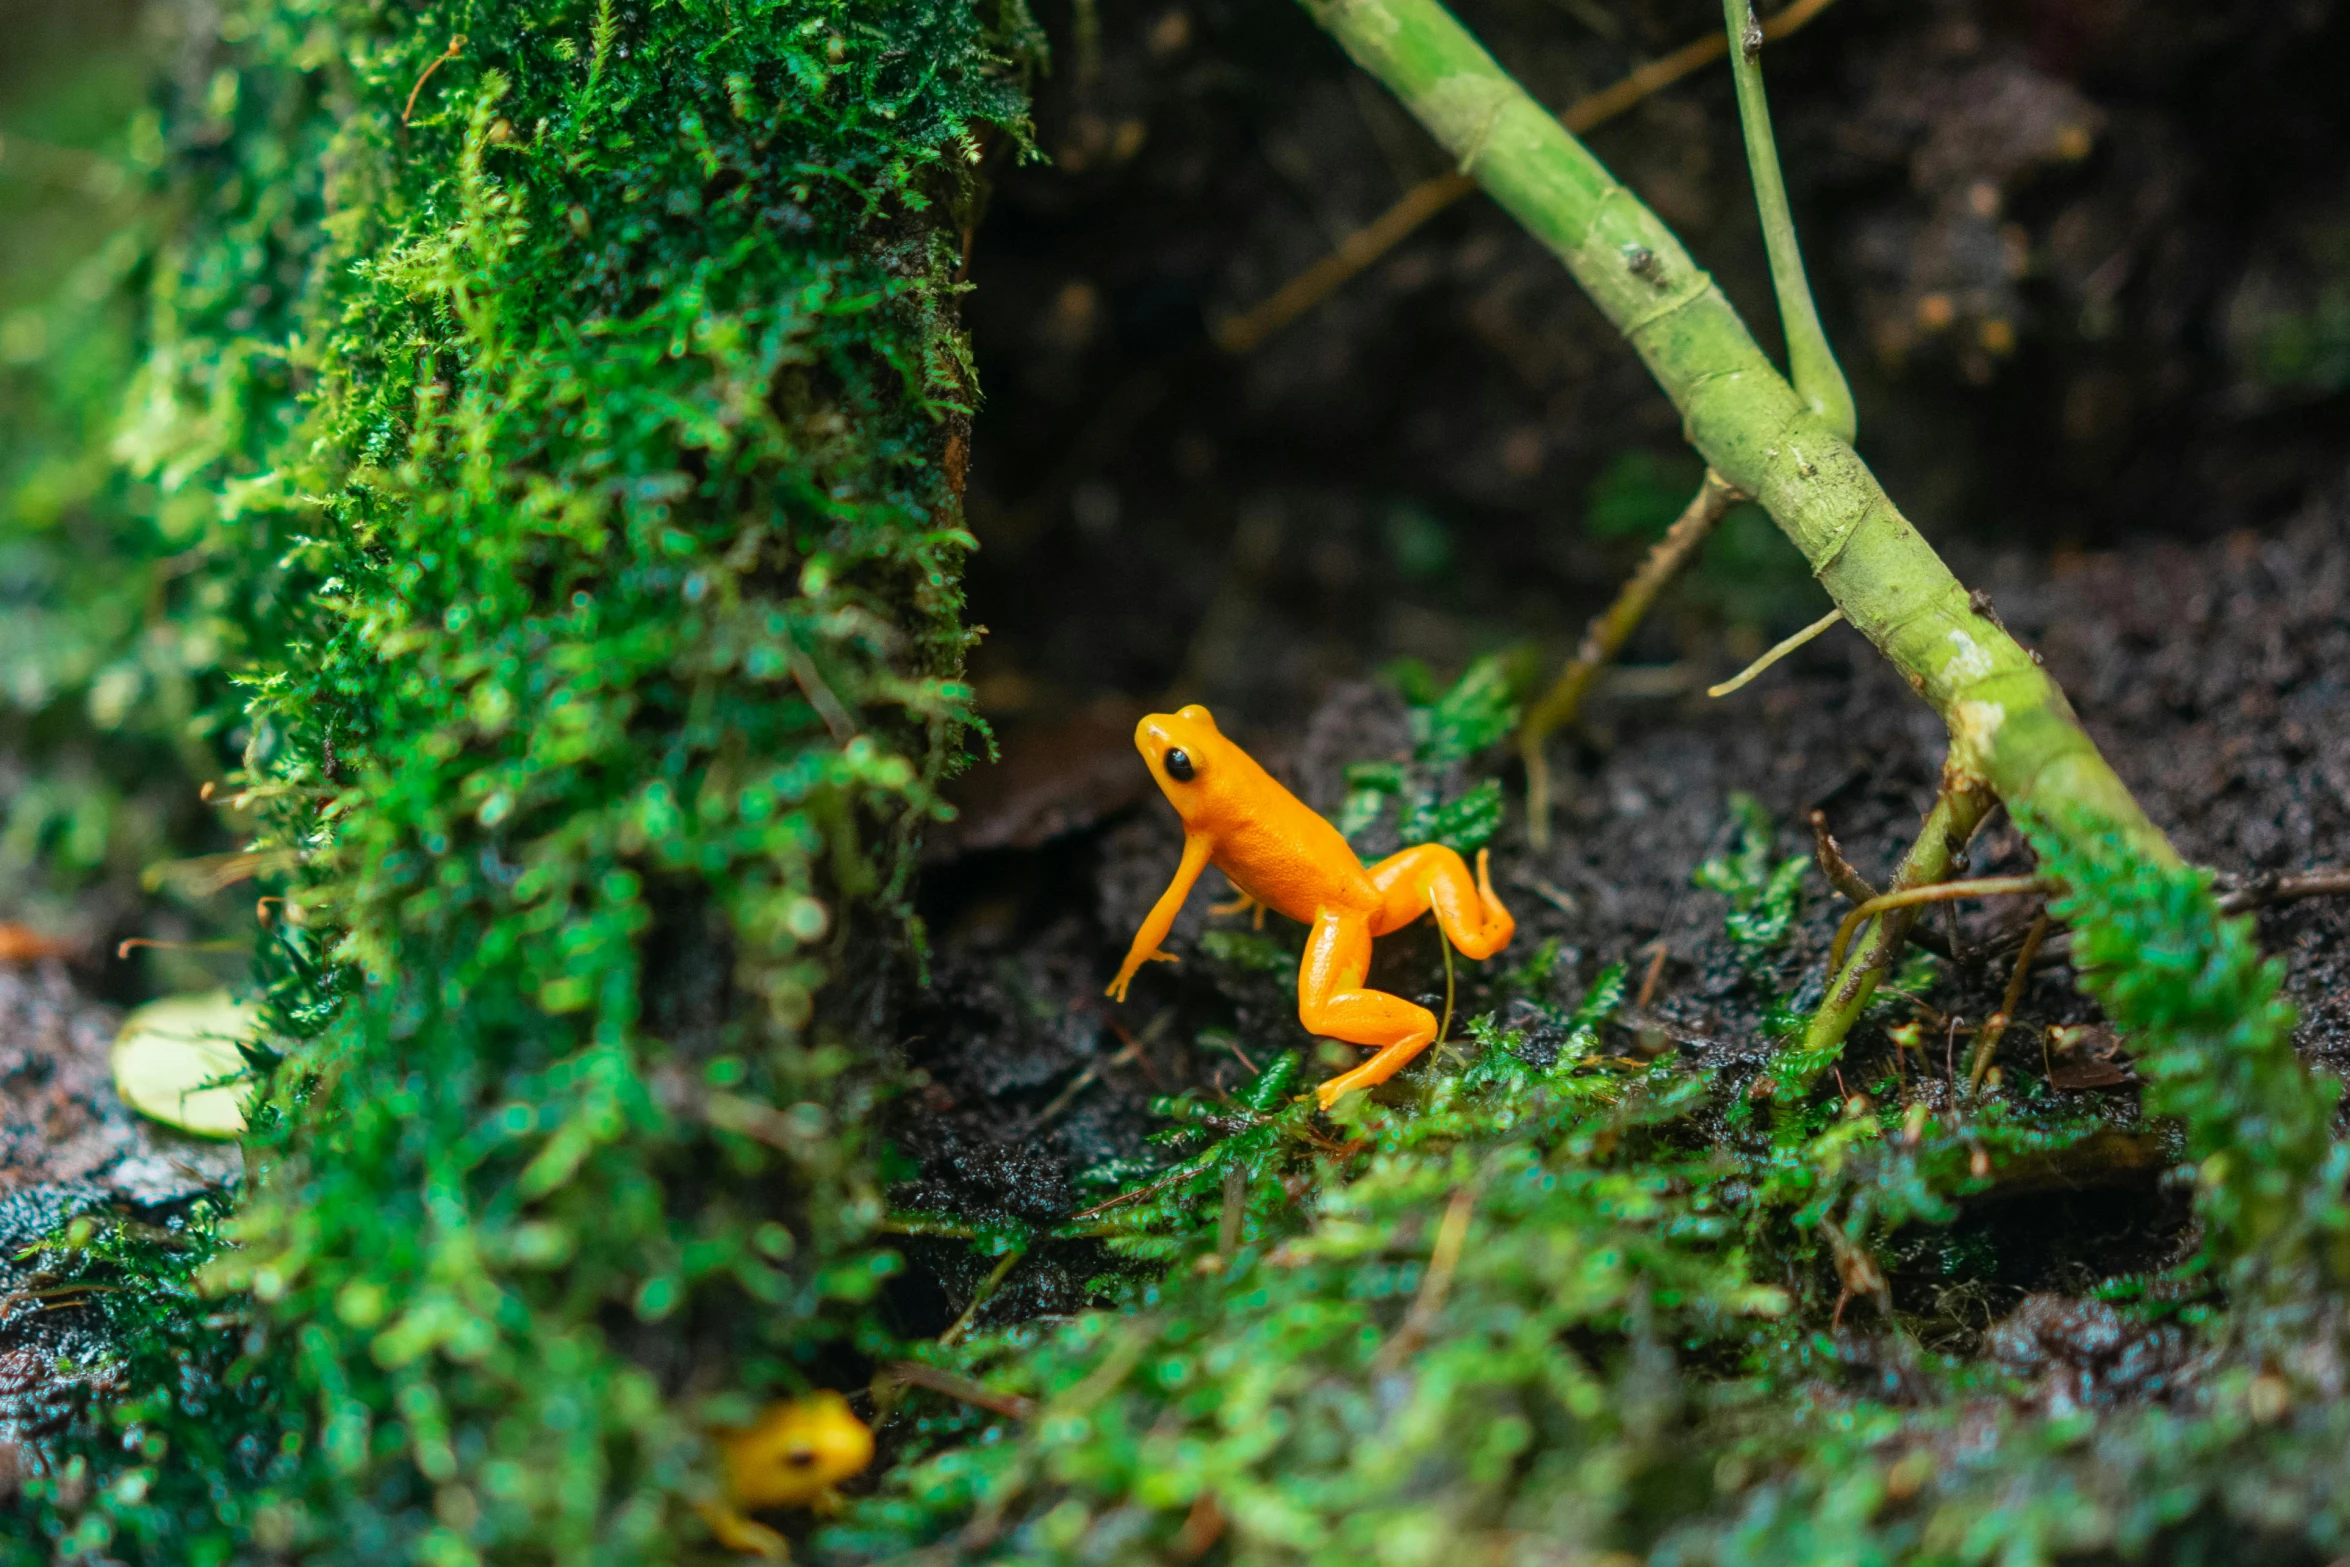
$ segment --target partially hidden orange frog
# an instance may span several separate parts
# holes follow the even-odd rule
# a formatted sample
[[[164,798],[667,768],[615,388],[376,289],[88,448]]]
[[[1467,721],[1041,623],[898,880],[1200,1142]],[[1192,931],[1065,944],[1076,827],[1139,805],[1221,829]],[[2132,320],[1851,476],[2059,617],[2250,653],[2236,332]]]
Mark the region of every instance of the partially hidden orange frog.
[[[827,1513],[841,1505],[833,1485],[864,1470],[874,1456],[873,1433],[852,1414],[844,1397],[836,1391],[820,1391],[798,1399],[769,1405],[750,1427],[716,1432],[716,1444],[723,1464],[725,1492],[722,1501],[700,1508],[718,1543],[732,1550],[781,1562],[789,1558],[788,1541],[775,1530],[746,1516],[750,1511],[800,1506]]]
[[[1377,1054],[1316,1090],[1324,1110],[1346,1093],[1388,1080],[1434,1041],[1439,1025],[1431,1011],[1397,996],[1364,987],[1374,940],[1432,911],[1445,938],[1472,960],[1488,958],[1511,940],[1516,922],[1491,889],[1488,852],[1480,850],[1474,879],[1459,853],[1438,844],[1416,845],[1366,867],[1335,826],[1294,796],[1217,728],[1207,708],[1191,704],[1172,714],[1147,714],[1137,725],[1135,742],[1150,771],[1183,821],[1185,844],[1173,880],[1144,920],[1107,995],[1122,1002],[1133,977],[1147,961],[1176,961],[1158,949],[1199,876],[1211,864],[1224,872],[1245,899],[1312,927],[1299,972],[1299,1017],[1309,1033],[1376,1048]]]

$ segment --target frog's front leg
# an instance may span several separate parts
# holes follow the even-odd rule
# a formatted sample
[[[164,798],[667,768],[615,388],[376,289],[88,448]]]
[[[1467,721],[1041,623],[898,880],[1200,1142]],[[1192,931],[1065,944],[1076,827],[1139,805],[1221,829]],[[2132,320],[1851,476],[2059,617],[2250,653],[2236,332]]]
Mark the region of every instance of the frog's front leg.
[[[1358,1066],[1319,1085],[1316,1095],[1325,1111],[1343,1094],[1386,1081],[1433,1042],[1439,1025],[1433,1013],[1403,998],[1363,987],[1373,950],[1369,914],[1326,909],[1317,913],[1298,975],[1300,1023],[1312,1034],[1378,1048],[1378,1053]]]
[[[1186,834],[1182,855],[1171,883],[1142,922],[1116,977],[1104,993],[1115,1001],[1124,1002],[1131,979],[1146,961],[1176,961],[1174,956],[1158,950],[1190,892],[1208,864],[1214,841],[1204,834]]]
[[[726,1549],[771,1561],[785,1562],[790,1559],[789,1543],[781,1533],[751,1519],[729,1506],[704,1504],[698,1510],[717,1542]]]

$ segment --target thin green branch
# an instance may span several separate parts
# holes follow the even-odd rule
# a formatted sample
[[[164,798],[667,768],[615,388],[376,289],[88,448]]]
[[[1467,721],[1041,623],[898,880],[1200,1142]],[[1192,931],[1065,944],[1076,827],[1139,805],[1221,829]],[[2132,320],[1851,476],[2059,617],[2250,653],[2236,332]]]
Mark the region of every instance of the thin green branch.
[[[1835,609],[1770,648],[1733,677],[1708,688],[1708,698],[1721,699],[1739,691],[1779,662],[1817,638],[1843,619],[1842,610]]]
[[[1750,0],[1724,0],[1730,58],[1746,152],[1787,347],[1792,384],[1814,413],[1846,443],[1856,438],[1857,414],[1849,386],[1828,343],[1805,274],[1771,124],[1760,65],[1765,36]]]

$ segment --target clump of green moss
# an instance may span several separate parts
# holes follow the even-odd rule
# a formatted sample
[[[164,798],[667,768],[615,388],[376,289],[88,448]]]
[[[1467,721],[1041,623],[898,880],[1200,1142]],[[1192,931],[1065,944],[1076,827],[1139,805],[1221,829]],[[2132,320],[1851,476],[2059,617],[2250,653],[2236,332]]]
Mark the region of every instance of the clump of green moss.
[[[1403,847],[1435,842],[1470,856],[1493,840],[1504,819],[1500,780],[1487,778],[1469,784],[1463,776],[1466,764],[1515,730],[1530,669],[1523,656],[1495,655],[1476,660],[1450,687],[1440,687],[1431,672],[1416,660],[1400,660],[1389,672],[1406,704],[1412,751],[1406,759],[1355,763],[1345,771],[1347,792],[1336,822],[1343,834],[1356,839],[1381,821],[1391,800],[1396,806],[1395,836]]]
[[[1674,1362],[1692,1349],[1738,1361],[1789,1307],[1785,1291],[1750,1274],[1738,1224],[1720,1189],[1735,1167],[1681,1124],[1705,1098],[1706,1079],[1601,1058],[1582,1032],[1546,1067],[1525,1058],[1523,1039],[1490,1030],[1464,1069],[1432,1076],[1424,1096],[1350,1100],[1338,1113],[1346,1146],[1312,1136],[1302,1107],[1270,1115],[1257,1101],[1288,1086],[1278,1067],[1234,1101],[1245,1127],[1177,1168],[1187,1181],[1140,1205],[1120,1243],[1164,1261],[1168,1272],[1123,1312],[995,1335],[965,1357],[994,1390],[1040,1402],[1018,1439],[955,1446],[906,1472],[829,1540],[872,1557],[945,1539],[961,1558],[1054,1561],[1138,1559],[1148,1550],[1193,1560],[1222,1537],[1236,1559],[1448,1561],[1524,1534],[1558,1550],[1619,1544],[1649,1485],[1678,1485],[1684,1395]]]
[[[2342,1087],[2331,1075],[2309,1073],[2292,1050],[2293,1008],[2281,997],[2282,967],[2257,952],[2249,919],[2221,915],[2207,870],[2142,870],[2122,854],[2069,850],[2069,839],[2028,813],[2022,819],[2049,875],[2063,890],[2049,907],[2074,930],[2075,960],[2086,987],[2141,1048],[2149,1110],[2181,1121],[2200,1166],[2198,1192],[2216,1260],[2229,1265],[2233,1284],[2273,1306],[2285,1298],[2311,1302],[2350,1281],[2350,1210],[2344,1194],[2350,1147],[2334,1140],[2332,1122]]]
[[[49,1531],[158,1560],[218,1559],[247,1548],[359,1560],[664,1560],[695,1549],[690,1502],[715,1486],[704,1430],[856,1364],[850,1329],[890,1266],[858,1131],[879,1079],[860,1027],[883,1004],[913,843],[962,732],[959,485],[974,385],[954,315],[964,216],[983,137],[1020,128],[1022,20],[947,1],[387,6],[342,0],[253,0],[224,11],[216,66],[167,126],[184,228],[156,253],[143,365],[120,447],[131,473],[189,514],[193,579],[226,585],[248,625],[242,789],[298,864],[273,950],[277,1072],[250,1151],[255,1179],[202,1286],[250,1321],[249,1355],[271,1371],[284,1465],[201,1477],[210,1516],[155,1510],[169,1483],[34,1482]],[[157,1383],[154,1430],[200,1470],[202,1408]]]

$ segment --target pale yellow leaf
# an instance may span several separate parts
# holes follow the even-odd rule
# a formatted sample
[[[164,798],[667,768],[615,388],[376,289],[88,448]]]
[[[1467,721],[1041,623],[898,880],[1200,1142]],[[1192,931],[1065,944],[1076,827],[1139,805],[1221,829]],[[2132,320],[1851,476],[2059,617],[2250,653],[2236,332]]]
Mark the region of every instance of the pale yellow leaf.
[[[111,1055],[117,1093],[133,1110],[200,1137],[230,1138],[245,1130],[243,1104],[253,1086],[236,1042],[256,1038],[260,1025],[260,1009],[222,992],[168,997],[136,1009],[125,1018]]]

